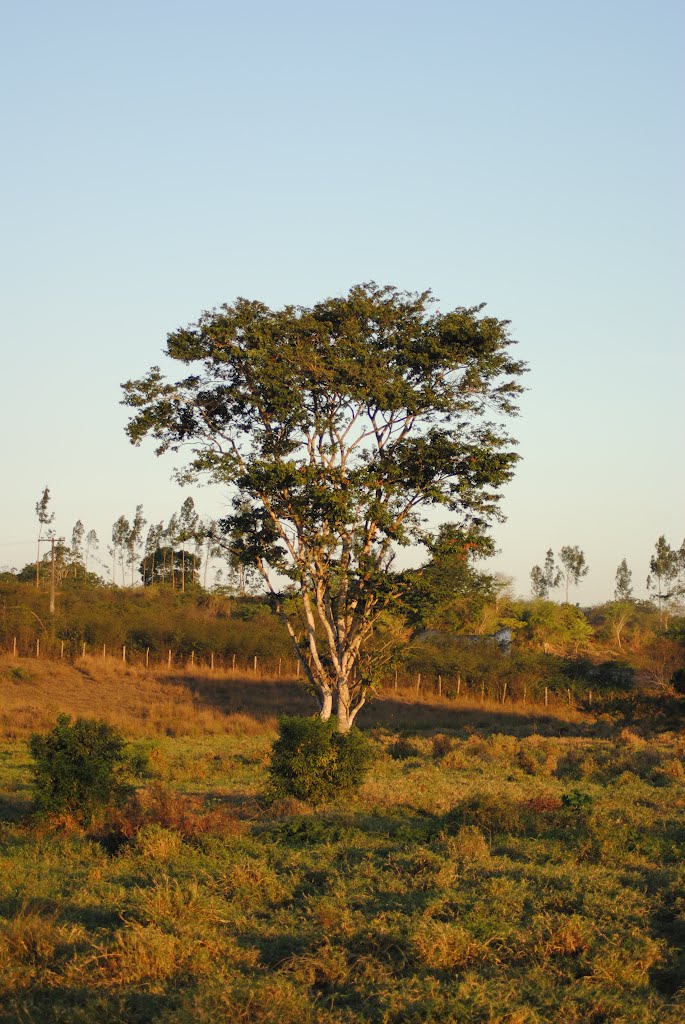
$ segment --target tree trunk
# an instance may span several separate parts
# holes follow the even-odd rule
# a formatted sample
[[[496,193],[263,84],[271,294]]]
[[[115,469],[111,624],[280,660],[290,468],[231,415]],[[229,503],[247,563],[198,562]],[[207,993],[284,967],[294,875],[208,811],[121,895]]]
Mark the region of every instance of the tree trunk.
[[[322,691],[320,697],[320,706],[319,717],[324,721],[328,721],[331,717],[333,706],[333,697],[332,692],[328,691],[329,692]]]
[[[338,679],[336,686],[337,694],[337,724],[338,732],[345,734],[349,733],[357,714],[365,702],[364,696],[359,697],[354,704],[350,694],[347,678]]]

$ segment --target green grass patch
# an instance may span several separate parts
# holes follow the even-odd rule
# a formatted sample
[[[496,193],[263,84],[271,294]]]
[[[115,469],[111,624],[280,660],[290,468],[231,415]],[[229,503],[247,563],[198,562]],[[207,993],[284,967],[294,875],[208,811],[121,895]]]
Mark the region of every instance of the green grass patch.
[[[645,742],[628,735],[606,738],[384,732],[374,738],[378,756],[360,790],[314,807],[291,796],[266,799],[272,734],[138,738],[129,751],[138,768],[136,794],[125,807],[94,818],[91,824],[31,818],[28,750],[20,741],[0,747],[0,1022],[154,1024],[231,1021],[253,1024],[454,1024],[680,1024],[685,1017],[685,790],[682,741],[676,735]]]

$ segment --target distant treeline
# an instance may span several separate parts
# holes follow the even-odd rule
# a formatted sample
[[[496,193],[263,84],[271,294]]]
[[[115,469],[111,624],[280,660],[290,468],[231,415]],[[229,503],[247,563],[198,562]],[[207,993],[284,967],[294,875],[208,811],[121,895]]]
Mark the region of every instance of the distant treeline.
[[[667,623],[652,602],[616,601],[586,609],[539,599],[523,601],[498,594],[494,600],[465,609],[460,630],[425,628],[424,621],[412,621],[412,609],[401,609],[384,619],[374,639],[375,649],[364,653],[356,670],[378,686],[393,686],[395,679],[449,695],[480,693],[491,698],[540,699],[545,688],[580,699],[589,692],[627,692],[640,688],[667,693],[679,684],[685,665],[685,616],[671,615]],[[172,651],[174,665],[190,660],[227,667],[235,657],[240,668],[251,665],[256,655],[261,667],[272,671],[281,659],[284,673],[294,671],[295,659],[292,643],[280,619],[261,596],[232,596],[189,584],[185,592],[162,585],[126,589],[104,585],[85,574],[64,577],[58,589],[54,616],[50,616],[47,585],[38,587],[10,573],[0,575],[0,644],[7,653],[34,655],[37,640],[42,657],[78,657],[86,646],[87,654],[120,657],[125,646],[127,659],[139,662],[146,656],[154,663],[164,662]],[[511,653],[504,652],[490,636],[504,624],[514,635]]]

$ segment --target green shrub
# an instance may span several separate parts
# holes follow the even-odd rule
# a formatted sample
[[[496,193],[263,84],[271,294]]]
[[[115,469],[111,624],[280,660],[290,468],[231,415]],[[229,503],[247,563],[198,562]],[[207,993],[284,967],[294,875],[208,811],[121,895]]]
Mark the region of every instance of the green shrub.
[[[354,728],[346,736],[337,732],[335,722],[297,716],[282,716],[279,720],[279,737],[273,745],[269,772],[273,788],[278,795],[287,795],[313,802],[319,802],[355,789],[362,783],[372,758],[371,748],[366,738]]]
[[[54,728],[45,735],[33,734],[28,746],[35,763],[32,767],[32,787],[36,807],[40,813],[72,813],[87,823],[96,809],[120,800],[130,791],[125,778],[126,753],[124,739],[117,730],[101,720],[78,719],[72,724],[68,715],[60,715]]]
[[[576,789],[574,789],[562,795],[562,805],[567,808],[576,809],[584,809],[588,807],[592,804],[592,798],[589,794]]]
[[[33,677],[30,671],[20,666],[12,666],[7,671],[7,677],[15,681],[30,681]]]

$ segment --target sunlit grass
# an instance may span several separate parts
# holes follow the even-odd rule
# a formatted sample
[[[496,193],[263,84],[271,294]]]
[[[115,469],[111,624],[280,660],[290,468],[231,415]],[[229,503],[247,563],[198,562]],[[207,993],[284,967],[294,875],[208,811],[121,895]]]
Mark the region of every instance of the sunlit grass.
[[[0,750],[0,1002],[0,1021],[153,1024],[235,1021],[253,1024],[455,1022],[467,1024],[680,1024],[685,1017],[685,767],[685,740],[677,734],[646,738],[631,729],[613,734],[581,717],[441,701],[411,705],[412,694],[393,693],[371,707],[364,724],[377,752],[373,768],[357,795],[314,809],[295,800],[270,800],[266,765],[276,726],[258,679],[106,672],[80,678],[65,672],[16,682],[1,675],[3,692],[33,711]],[[85,830],[72,820],[37,821],[30,817],[28,732],[53,725],[56,711],[103,715],[121,727],[141,756],[136,798],[125,808],[103,814]]]

